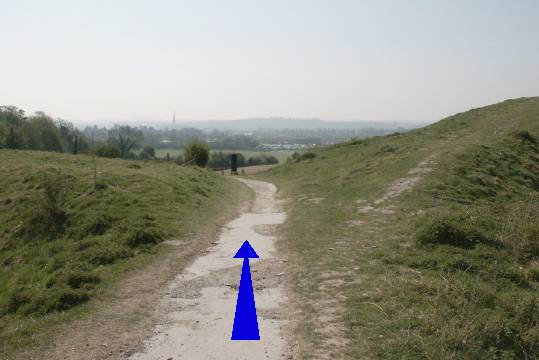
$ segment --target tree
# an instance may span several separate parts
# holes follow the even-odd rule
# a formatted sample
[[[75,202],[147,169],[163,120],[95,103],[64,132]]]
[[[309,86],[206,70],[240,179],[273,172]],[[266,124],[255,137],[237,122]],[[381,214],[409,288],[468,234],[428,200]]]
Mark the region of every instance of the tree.
[[[26,119],[25,115],[24,110],[18,108],[14,106],[0,106],[0,135],[4,138],[0,140],[9,148],[21,148],[23,144],[22,135],[21,137],[22,130],[22,126]]]
[[[98,147],[97,147],[95,151],[95,154],[100,157],[113,158],[117,158],[121,157],[120,150],[119,152],[118,148],[112,145],[102,145]]]
[[[209,159],[209,148],[207,144],[203,142],[199,141],[194,141],[189,143],[184,152],[185,160],[188,162],[192,161],[193,162],[200,167],[206,167]]]
[[[139,156],[142,159],[146,160],[155,158],[155,149],[151,146],[144,146]]]
[[[63,152],[64,148],[62,140],[61,130],[56,125],[53,119],[44,113],[42,112],[37,112],[29,119],[30,125],[24,135],[28,135],[26,143],[26,147],[32,149],[50,151]],[[31,144],[37,140],[38,143]]]
[[[7,141],[10,131],[8,127],[4,122],[0,121],[0,148],[7,147]]]
[[[128,126],[120,126],[116,125],[113,129],[109,130],[109,142],[117,147],[119,151],[122,158],[129,158],[131,150],[137,148],[142,140],[143,140],[143,136],[141,131],[135,128]]]

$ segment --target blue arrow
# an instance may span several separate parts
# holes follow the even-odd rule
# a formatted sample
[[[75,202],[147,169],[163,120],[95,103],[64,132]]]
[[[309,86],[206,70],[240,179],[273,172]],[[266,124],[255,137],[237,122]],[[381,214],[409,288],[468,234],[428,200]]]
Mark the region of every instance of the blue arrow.
[[[243,258],[243,263],[235,314],[231,340],[260,340],[254,294],[250,271],[249,258],[260,258],[258,256],[247,240],[246,240],[233,258]]]

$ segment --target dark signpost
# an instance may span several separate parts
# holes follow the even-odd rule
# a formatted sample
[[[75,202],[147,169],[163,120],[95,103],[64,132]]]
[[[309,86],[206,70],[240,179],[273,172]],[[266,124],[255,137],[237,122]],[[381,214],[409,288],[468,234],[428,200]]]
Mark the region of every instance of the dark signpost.
[[[78,153],[78,136],[76,135],[74,135],[74,141],[73,146],[74,144],[73,154],[77,155]]]

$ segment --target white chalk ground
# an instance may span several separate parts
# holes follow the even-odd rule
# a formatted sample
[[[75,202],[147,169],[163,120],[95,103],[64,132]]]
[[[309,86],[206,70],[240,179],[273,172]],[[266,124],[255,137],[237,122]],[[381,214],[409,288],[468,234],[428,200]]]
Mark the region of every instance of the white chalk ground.
[[[289,357],[283,328],[286,322],[285,305],[286,299],[282,286],[281,262],[275,251],[269,225],[283,224],[286,215],[279,211],[279,206],[274,197],[276,189],[272,184],[253,180],[237,179],[256,191],[256,197],[251,212],[242,214],[237,218],[226,225],[212,248],[204,255],[200,257],[171,283],[165,296],[157,307],[161,321],[154,331],[154,335],[144,342],[144,352],[134,354],[129,358],[133,360],[166,359],[187,359],[191,360],[204,359],[240,360],[245,359],[281,359]],[[230,341],[241,270],[242,260],[232,258],[245,239],[249,241],[261,259],[250,259],[261,340],[257,341]]]

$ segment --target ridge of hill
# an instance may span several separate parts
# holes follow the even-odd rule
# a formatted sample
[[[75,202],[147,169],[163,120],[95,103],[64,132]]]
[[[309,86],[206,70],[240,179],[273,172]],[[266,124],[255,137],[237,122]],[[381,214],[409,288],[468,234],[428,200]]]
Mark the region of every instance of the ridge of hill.
[[[515,99],[454,115],[426,127],[403,133],[354,141],[307,153],[288,163],[256,176],[275,182],[288,202],[288,218],[277,246],[288,255],[288,278],[290,296],[295,302],[299,319],[294,325],[298,350],[302,358],[467,359],[531,359],[539,355],[539,218],[539,97]]]

